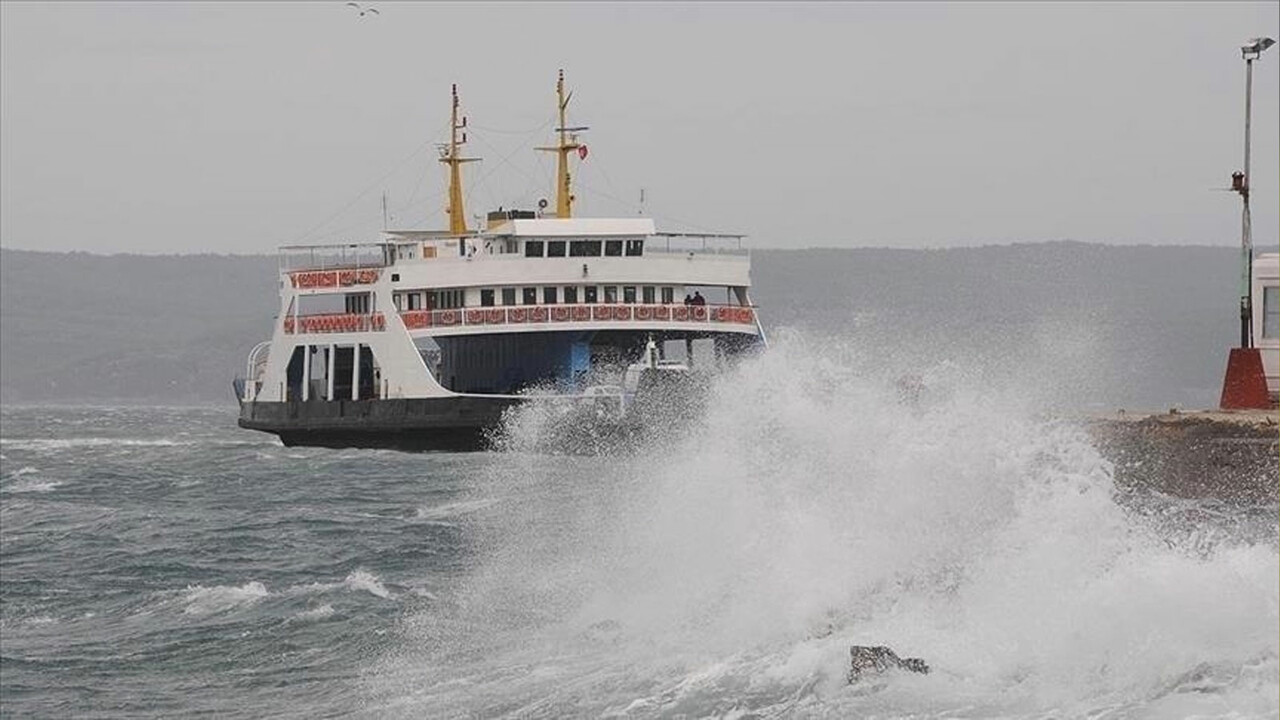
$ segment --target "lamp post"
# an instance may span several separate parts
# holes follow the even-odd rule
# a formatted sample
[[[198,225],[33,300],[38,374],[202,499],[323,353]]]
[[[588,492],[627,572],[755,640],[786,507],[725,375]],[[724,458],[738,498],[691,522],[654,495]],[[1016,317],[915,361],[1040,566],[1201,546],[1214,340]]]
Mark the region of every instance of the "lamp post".
[[[1252,348],[1252,275],[1253,253],[1251,233],[1250,197],[1250,154],[1252,63],[1267,49],[1275,44],[1275,40],[1268,38],[1254,38],[1240,48],[1246,65],[1244,160],[1244,172],[1233,174],[1232,189],[1241,195],[1243,204],[1242,215],[1242,266],[1240,308],[1241,330],[1241,348]]]

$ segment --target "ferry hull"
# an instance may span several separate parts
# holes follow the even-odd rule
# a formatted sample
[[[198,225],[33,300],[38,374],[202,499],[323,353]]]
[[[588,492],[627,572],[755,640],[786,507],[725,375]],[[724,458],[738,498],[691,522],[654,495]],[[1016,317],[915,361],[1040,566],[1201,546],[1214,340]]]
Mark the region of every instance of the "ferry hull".
[[[436,450],[481,450],[489,445],[489,432],[499,426],[503,412],[521,401],[515,398],[460,396],[443,398],[273,402],[241,402],[239,427],[276,434],[286,446],[313,446],[333,448],[380,448],[413,451]]]

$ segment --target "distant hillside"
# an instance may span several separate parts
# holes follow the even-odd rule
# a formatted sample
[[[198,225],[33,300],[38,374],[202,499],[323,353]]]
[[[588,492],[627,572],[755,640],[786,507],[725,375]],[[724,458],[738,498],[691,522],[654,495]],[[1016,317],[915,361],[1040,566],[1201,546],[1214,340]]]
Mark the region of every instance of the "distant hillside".
[[[1049,360],[1047,380],[1077,391],[1069,400],[1080,405],[1141,407],[1200,406],[1214,403],[1227,349],[1235,340],[1236,251],[1230,248],[1109,246],[1065,242],[936,250],[841,249],[755,252],[752,294],[771,333],[792,327],[812,336],[837,336],[863,353],[907,371],[946,359],[1002,367]],[[230,379],[241,372],[247,350],[268,336],[277,301],[274,256],[109,256],[0,250],[0,400],[7,402],[125,401],[171,403],[230,400]]]

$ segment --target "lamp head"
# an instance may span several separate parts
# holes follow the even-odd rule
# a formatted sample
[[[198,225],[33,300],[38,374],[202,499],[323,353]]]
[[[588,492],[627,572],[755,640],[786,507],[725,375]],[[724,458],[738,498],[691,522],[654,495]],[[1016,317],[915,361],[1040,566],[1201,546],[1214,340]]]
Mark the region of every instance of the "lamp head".
[[[1276,43],[1275,39],[1267,37],[1261,38],[1253,38],[1246,44],[1241,47],[1242,54],[1245,60],[1252,60],[1256,59],[1267,49]]]

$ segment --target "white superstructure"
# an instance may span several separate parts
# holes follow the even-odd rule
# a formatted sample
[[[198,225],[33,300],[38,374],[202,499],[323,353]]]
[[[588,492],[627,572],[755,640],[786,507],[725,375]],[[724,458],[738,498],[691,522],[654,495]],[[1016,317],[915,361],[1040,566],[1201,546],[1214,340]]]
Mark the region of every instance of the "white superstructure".
[[[460,188],[460,146],[466,139],[454,89],[453,136],[440,160],[450,166],[450,230],[390,230],[376,243],[282,247],[279,306],[271,340],[253,349],[238,393],[242,402],[242,424],[306,443],[306,432],[340,432],[374,432],[379,414],[399,432],[413,431],[415,412],[431,418],[432,428],[479,426],[478,414],[500,412],[502,405],[535,391],[584,393],[590,385],[626,382],[625,371],[644,358],[652,368],[718,363],[765,342],[750,295],[750,257],[740,235],[663,233],[647,218],[572,218],[569,157],[586,155],[564,117],[567,102],[562,77],[559,84],[560,144],[543,149],[559,153],[556,211],[499,210],[489,213],[484,230],[467,229]],[[349,421],[352,414],[375,419],[362,424]]]

